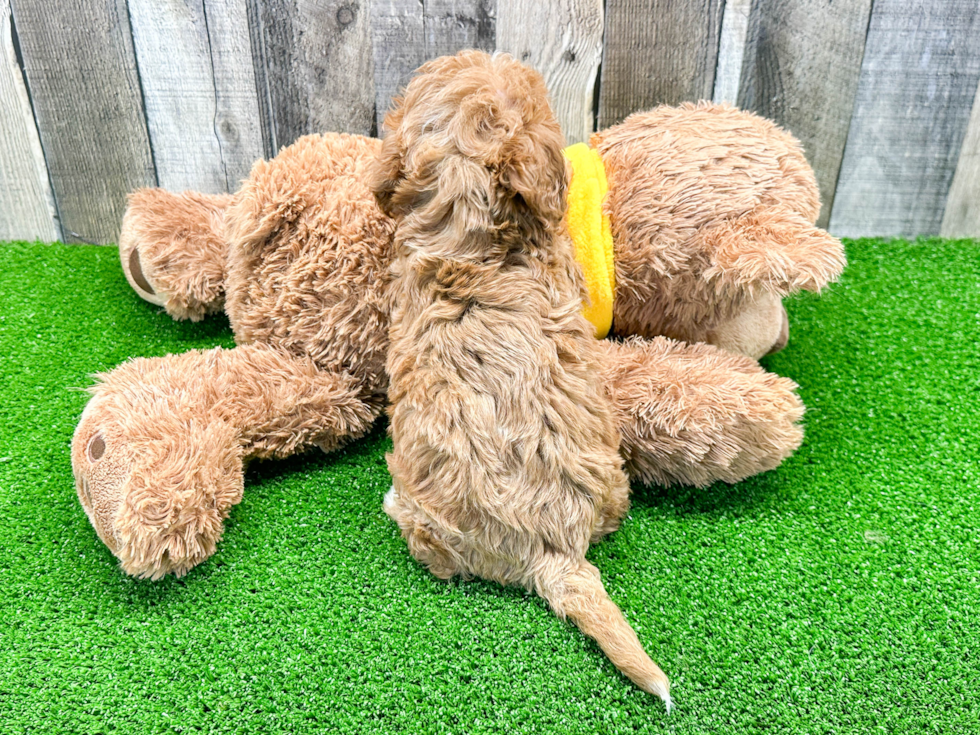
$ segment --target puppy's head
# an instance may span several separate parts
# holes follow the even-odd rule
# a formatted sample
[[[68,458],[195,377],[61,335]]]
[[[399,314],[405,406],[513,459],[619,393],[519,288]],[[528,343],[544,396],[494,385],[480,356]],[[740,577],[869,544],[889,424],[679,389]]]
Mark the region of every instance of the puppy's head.
[[[549,103],[542,76],[507,55],[468,51],[430,61],[421,67],[385,119],[385,139],[370,181],[383,212],[398,218],[409,211],[426,212],[437,222],[451,216],[491,227],[503,222],[536,218],[547,224],[559,223],[564,214],[568,174],[563,154],[564,138]]]

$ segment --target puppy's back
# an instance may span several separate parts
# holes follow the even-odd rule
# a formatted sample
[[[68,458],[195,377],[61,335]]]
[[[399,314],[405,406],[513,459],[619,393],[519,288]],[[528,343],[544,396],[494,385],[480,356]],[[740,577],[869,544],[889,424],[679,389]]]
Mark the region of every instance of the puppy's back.
[[[599,384],[597,342],[581,311],[582,281],[562,222],[567,175],[561,132],[550,109],[540,76],[508,57],[471,53],[427,63],[385,123],[388,130],[374,184],[380,205],[399,219],[395,240],[389,361],[391,429],[395,447],[388,459],[394,484],[385,508],[399,524],[413,554],[439,576],[476,575],[534,589],[596,639],[619,666],[643,688],[667,698],[667,680],[645,653],[584,556],[591,540],[616,528],[629,498],[611,407]]]

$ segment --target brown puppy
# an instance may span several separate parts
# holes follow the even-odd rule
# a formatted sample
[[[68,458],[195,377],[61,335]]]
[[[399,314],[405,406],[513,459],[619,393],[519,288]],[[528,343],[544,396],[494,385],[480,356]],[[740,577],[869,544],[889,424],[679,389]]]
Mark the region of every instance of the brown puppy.
[[[582,280],[563,221],[568,174],[562,151],[564,142],[540,75],[505,55],[466,52],[426,63],[406,89],[403,101],[386,119],[387,134],[372,182],[381,207],[397,219],[388,361],[390,411],[394,450],[387,458],[394,482],[384,509],[397,522],[413,555],[440,578],[474,575],[534,590],[597,641],[612,661],[643,690],[658,695],[670,707],[669,684],[601,584],[598,570],[584,559],[589,544],[616,529],[628,506],[628,491],[612,409],[601,385],[599,345],[582,313]]]

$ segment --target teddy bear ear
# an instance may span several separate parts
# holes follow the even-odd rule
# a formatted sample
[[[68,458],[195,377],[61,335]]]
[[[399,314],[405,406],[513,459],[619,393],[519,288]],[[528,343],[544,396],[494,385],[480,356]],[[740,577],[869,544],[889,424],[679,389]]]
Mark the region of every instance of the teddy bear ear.
[[[840,276],[846,263],[843,245],[839,240],[795,213],[781,209],[769,208],[753,212],[713,228],[703,238],[710,263],[703,276],[721,289],[729,287],[769,292],[783,297],[800,290],[819,291]]]

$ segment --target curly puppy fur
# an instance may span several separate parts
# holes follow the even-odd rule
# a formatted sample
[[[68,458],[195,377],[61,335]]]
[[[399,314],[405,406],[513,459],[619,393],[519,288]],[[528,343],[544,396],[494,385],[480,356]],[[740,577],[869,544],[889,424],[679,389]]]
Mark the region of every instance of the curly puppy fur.
[[[564,142],[540,75],[505,55],[466,52],[425,64],[407,88],[402,103],[386,118],[386,135],[374,184],[381,207],[400,220],[395,237],[388,374],[393,452],[387,457],[394,484],[385,501],[385,511],[397,522],[412,554],[440,578],[474,575],[531,589],[544,597],[559,616],[571,618],[642,689],[670,703],[668,682],[604,589],[597,569],[584,559],[589,544],[616,529],[628,507],[628,484],[618,452],[619,436],[599,375],[600,348],[581,312],[583,285],[563,221],[568,174],[562,151]]]

